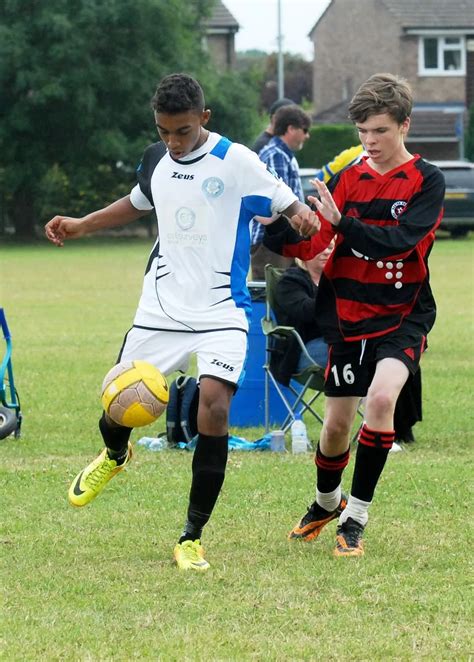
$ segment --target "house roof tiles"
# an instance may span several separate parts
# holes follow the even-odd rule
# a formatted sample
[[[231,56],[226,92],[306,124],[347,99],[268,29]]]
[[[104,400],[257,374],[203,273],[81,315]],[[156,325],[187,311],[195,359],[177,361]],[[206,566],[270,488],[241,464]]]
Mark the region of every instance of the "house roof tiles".
[[[415,108],[411,117],[411,125],[409,133],[409,139],[424,138],[435,136],[439,138],[454,138],[457,134],[456,130],[459,114],[455,112],[446,112],[441,109],[437,110],[424,110]],[[350,123],[348,116],[348,110],[349,100],[345,100],[315,115],[313,119],[318,124],[327,124]]]
[[[224,4],[218,0],[215,5],[211,15],[205,22],[206,27],[211,28],[226,28],[238,31],[240,26],[238,22]]]
[[[382,4],[393,14],[397,21],[404,29],[415,28],[424,28],[443,29],[451,28],[474,29],[474,0],[381,0]]]
[[[458,114],[454,113],[438,111],[415,111],[411,117],[411,126],[408,136],[412,139],[425,137],[452,138],[457,135],[456,129],[458,120]]]
[[[467,31],[474,28],[474,0],[379,0],[394,17],[403,29],[427,28],[438,29],[453,29],[458,28]],[[330,7],[330,3],[316,21],[308,36],[312,37],[313,32]]]

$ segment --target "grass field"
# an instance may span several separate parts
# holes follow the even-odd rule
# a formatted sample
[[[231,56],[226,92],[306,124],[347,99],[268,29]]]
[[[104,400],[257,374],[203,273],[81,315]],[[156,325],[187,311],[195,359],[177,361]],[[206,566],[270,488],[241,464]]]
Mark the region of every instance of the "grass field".
[[[204,539],[211,570],[203,576],[180,574],[171,562],[172,549],[184,519],[189,485],[191,455],[177,450],[154,453],[139,448],[130,469],[116,478],[90,507],[74,511],[65,498],[70,481],[101,447],[97,432],[100,382],[114,359],[133,316],[149,245],[139,240],[88,241],[73,243],[60,250],[45,244],[33,246],[0,245],[0,297],[12,334],[14,372],[24,411],[23,437],[0,442],[1,568],[0,660],[15,660],[467,660],[472,659],[472,596],[470,584],[472,534],[469,484],[473,434],[473,238],[466,240],[438,240],[431,256],[432,282],[439,308],[439,318],[430,338],[430,348],[423,361],[424,421],[416,427],[417,442],[389,458],[372,510],[366,537],[366,555],[361,559],[333,559],[334,524],[315,543],[289,543],[285,535],[313,498],[314,468],[311,456],[231,453],[225,487]],[[255,439],[262,429],[236,431]],[[316,438],[318,429],[311,423],[311,437]],[[344,481],[350,487],[351,466]]]

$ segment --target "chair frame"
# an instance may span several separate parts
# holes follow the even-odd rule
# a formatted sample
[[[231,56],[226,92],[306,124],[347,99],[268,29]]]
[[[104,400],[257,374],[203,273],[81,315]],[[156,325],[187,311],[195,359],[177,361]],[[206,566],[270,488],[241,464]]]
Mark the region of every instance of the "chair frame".
[[[323,419],[312,406],[323,394],[325,369],[317,364],[309,354],[301,337],[294,327],[280,325],[275,322],[272,312],[272,283],[283,275],[284,271],[268,264],[265,267],[266,296],[265,317],[261,319],[262,330],[266,340],[265,354],[266,358],[264,366],[265,376],[265,431],[268,432],[270,421],[270,383],[272,383],[279,395],[288,413],[281,427],[286,432],[296,418],[296,410],[301,406],[304,412],[310,412],[322,425]],[[310,366],[300,373],[294,373],[291,377],[288,388],[295,397],[294,401],[290,402],[283,391],[281,386],[272,373],[270,366],[272,351],[270,343],[272,337],[278,337],[295,338],[302,353],[309,362]],[[314,391],[309,399],[304,399],[308,390]],[[300,385],[299,389],[291,382],[296,382]]]
[[[266,339],[265,354],[266,358],[264,366],[265,378],[265,432],[269,432],[270,420],[270,382],[274,386],[286,408],[288,413],[281,427],[284,432],[288,430],[296,417],[296,409],[301,406],[304,412],[310,412],[319,423],[323,425],[323,419],[312,406],[324,393],[325,369],[316,363],[308,352],[300,335],[294,327],[278,325],[274,319],[272,312],[272,285],[274,281],[282,276],[285,270],[266,264],[265,269],[266,295],[265,300],[265,316],[261,321],[262,330]],[[293,374],[287,387],[296,398],[291,404],[283,391],[281,386],[272,373],[270,367],[271,353],[270,342],[271,336],[295,337],[301,351],[311,365],[302,372]],[[352,442],[356,441],[364,420],[364,416],[360,403],[356,410],[362,421],[352,437]],[[308,390],[315,391],[307,401],[304,398]],[[291,382],[299,383],[299,388],[295,387]]]

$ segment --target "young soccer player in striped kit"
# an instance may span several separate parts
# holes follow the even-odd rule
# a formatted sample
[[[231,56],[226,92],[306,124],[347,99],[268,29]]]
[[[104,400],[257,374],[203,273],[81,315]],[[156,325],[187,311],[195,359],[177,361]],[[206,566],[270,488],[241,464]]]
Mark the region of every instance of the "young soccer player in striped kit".
[[[410,126],[412,94],[406,81],[390,74],[376,74],[361,86],[349,104],[349,116],[355,124],[367,156],[338,173],[327,185],[315,179],[314,184],[320,197],[309,198],[317,208],[321,222],[319,234],[307,220],[288,223],[282,219],[265,230],[265,242],[269,249],[306,260],[321,252],[335,237],[335,247],[324,269],[319,285],[317,301],[319,324],[324,338],[330,347],[325,389],[327,398],[324,424],[316,454],[316,499],[290,534],[290,538],[310,540],[316,538],[327,523],[338,517],[335,555],[342,557],[361,556],[364,552],[362,539],[375,489],[394,440],[393,415],[398,396],[410,372],[415,373],[426,344],[426,338],[435,320],[436,308],[429,282],[428,259],[442,214],[445,184],[440,170],[407,150],[404,142]],[[342,473],[349,460],[350,432],[360,397],[366,397],[365,421],[360,433],[349,499],[341,491]],[[313,234],[310,240],[300,236]]]

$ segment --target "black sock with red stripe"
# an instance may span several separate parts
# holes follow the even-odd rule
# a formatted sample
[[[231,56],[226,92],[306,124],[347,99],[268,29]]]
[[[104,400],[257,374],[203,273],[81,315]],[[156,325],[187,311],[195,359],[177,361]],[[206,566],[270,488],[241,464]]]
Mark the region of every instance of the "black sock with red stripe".
[[[364,423],[359,435],[351,492],[351,495],[365,502],[371,502],[380,476],[383,470],[389,451],[393,444],[395,437],[395,431],[379,431],[371,429]]]
[[[315,459],[315,463],[317,468],[317,488],[319,492],[326,493],[332,492],[340,485],[343,471],[348,464],[350,455],[349,450],[340,455],[332,457],[325,456],[321,451],[318,443]]]

